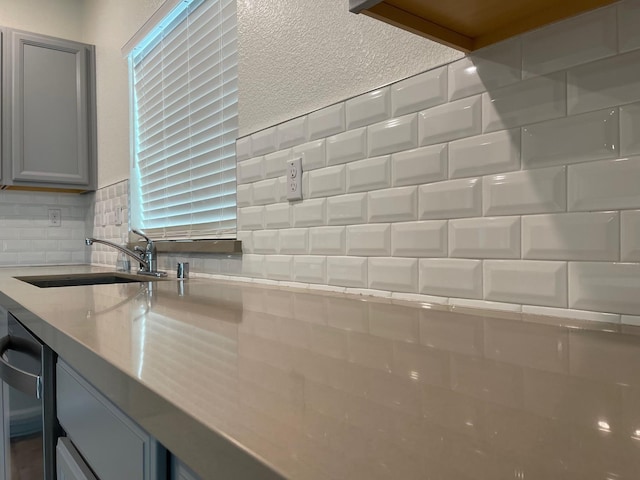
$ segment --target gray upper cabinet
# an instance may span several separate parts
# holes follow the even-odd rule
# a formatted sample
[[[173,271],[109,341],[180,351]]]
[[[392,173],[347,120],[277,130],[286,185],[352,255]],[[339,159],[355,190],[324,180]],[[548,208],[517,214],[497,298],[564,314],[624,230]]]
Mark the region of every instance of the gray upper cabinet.
[[[7,72],[4,79],[8,84],[5,89],[5,98],[10,98],[9,106],[5,100],[4,108],[8,110],[8,125],[4,126],[5,139],[3,183],[16,186],[34,186],[80,190],[95,189],[96,166],[95,137],[95,83],[94,46],[15,30],[7,30],[4,67]]]

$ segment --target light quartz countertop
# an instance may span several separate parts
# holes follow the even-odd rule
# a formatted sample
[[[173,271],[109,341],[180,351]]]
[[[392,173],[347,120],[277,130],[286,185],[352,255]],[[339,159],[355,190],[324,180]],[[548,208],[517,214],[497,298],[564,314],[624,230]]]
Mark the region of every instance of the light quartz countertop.
[[[369,299],[199,278],[153,282],[40,289],[17,280],[12,276],[100,271],[91,267],[0,268],[0,303],[151,434],[206,479],[437,479],[441,480],[558,479],[636,479],[640,468],[640,337],[638,328],[499,313],[461,312],[381,299]]]

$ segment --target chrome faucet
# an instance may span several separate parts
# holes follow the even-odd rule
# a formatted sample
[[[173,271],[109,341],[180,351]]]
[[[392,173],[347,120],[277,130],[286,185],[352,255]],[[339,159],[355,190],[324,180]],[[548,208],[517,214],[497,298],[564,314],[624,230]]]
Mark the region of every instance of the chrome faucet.
[[[139,269],[137,273],[141,275],[147,275],[159,277],[167,276],[167,272],[157,271],[157,254],[154,242],[140,231],[134,229],[132,232],[144,238],[146,242],[146,247],[135,246],[134,251],[125,247],[109,241],[88,237],[84,239],[87,247],[95,243],[100,243],[112,247],[136,260],[139,264]]]

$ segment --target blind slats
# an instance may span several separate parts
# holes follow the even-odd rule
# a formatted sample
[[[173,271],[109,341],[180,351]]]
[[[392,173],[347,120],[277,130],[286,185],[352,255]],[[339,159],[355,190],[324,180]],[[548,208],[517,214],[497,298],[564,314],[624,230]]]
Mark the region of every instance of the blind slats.
[[[234,238],[236,225],[235,158],[235,140],[237,136],[237,35],[235,0],[193,0],[178,6],[183,12],[173,12],[162,23],[164,30],[151,32],[131,54],[135,134],[135,155],[134,170],[140,190],[132,196],[132,203],[141,228],[154,239],[211,238]]]

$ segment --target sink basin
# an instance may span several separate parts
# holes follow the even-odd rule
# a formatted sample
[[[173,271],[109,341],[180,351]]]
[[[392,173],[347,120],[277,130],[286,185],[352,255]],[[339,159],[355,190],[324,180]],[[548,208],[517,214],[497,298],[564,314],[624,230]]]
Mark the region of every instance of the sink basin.
[[[141,282],[157,281],[162,279],[155,277],[146,277],[135,275],[116,273],[83,273],[79,274],[53,275],[29,276],[13,277],[19,280],[41,288],[94,285]]]

